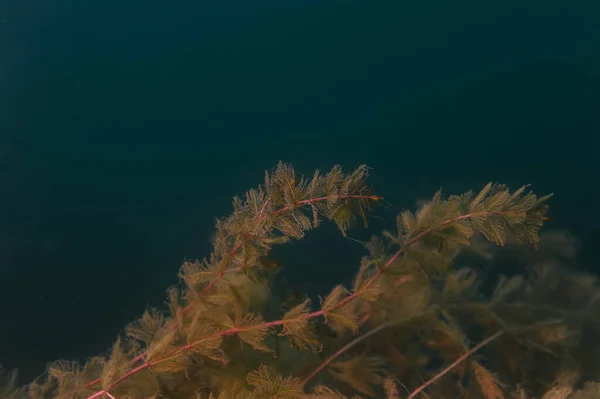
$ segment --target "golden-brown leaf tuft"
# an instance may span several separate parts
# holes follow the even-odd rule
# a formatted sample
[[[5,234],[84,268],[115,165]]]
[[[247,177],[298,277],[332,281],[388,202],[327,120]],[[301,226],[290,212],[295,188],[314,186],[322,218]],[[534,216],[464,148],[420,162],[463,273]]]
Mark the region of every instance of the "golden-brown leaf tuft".
[[[269,327],[265,325],[265,323],[261,315],[252,313],[247,313],[240,318],[240,319],[236,321],[236,327],[238,330],[237,335],[242,341],[250,345],[255,349],[264,352],[273,353],[273,350],[266,345],[264,341],[269,331]]]
[[[308,317],[310,309],[310,299],[306,299],[305,301],[286,312],[283,318],[283,328],[279,335],[282,336],[287,336],[291,345],[295,346],[304,351],[320,351],[322,346],[310,324]]]
[[[246,379],[248,384],[253,387],[256,398],[267,399],[295,399],[302,391],[302,386],[301,382],[298,378],[288,377],[284,378],[277,373],[273,368],[262,364],[258,369],[248,373]]]
[[[331,292],[322,302],[321,305],[326,321],[335,332],[342,333],[350,329],[355,335],[358,331],[357,316],[355,312],[355,305],[352,301],[343,303],[349,294],[348,290],[341,285],[337,285]]]
[[[380,385],[383,381],[381,374],[384,363],[380,358],[369,356],[357,356],[348,360],[331,363],[329,367],[329,371],[334,378],[338,380],[346,383],[358,391],[369,396],[375,396],[375,392],[372,385]]]

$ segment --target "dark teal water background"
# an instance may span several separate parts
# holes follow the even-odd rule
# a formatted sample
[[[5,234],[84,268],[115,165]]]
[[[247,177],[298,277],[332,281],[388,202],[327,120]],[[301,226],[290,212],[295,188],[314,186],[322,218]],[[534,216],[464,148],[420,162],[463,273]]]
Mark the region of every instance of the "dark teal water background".
[[[0,1],[0,365],[21,368],[24,382],[42,371],[47,360],[84,357],[106,350],[125,324],[139,316],[147,304],[159,306],[183,259],[207,256],[214,217],[228,215],[232,197],[261,182],[264,170],[280,160],[293,162],[299,172],[307,173],[339,163],[350,169],[364,163],[371,165],[374,187],[390,204],[390,210],[379,209],[371,233],[394,224],[388,217],[443,188],[450,193],[479,188],[491,179],[516,187],[530,182],[538,193],[552,192],[552,227],[569,229],[583,242],[579,266],[593,271],[597,266],[600,229],[598,174],[600,170],[600,3],[592,1],[411,2],[403,1],[177,1],[105,0],[48,1]],[[356,244],[326,230],[312,234],[296,248],[301,254],[284,262],[288,279],[303,288],[322,291],[353,275],[361,253]],[[369,235],[357,229],[354,237]]]

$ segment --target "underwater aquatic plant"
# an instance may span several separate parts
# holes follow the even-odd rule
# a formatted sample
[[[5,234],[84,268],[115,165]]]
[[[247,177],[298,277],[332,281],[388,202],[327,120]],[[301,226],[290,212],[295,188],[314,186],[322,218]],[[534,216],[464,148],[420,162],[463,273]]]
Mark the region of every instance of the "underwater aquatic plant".
[[[597,294],[588,283],[586,307],[563,309],[546,305],[555,288],[542,279],[527,281],[523,276],[502,277],[490,294],[485,294],[473,269],[456,268],[456,258],[476,234],[500,246],[509,240],[537,246],[550,195],[539,197],[523,188],[512,192],[503,185],[489,184],[477,193],[447,196],[439,192],[415,212],[405,211],[398,215],[396,232],[386,232],[364,244],[370,253],[362,259],[351,288],[338,285],[316,306],[303,297],[273,321],[264,320],[264,308],[270,299],[268,266],[262,261],[274,246],[298,239],[325,219],[332,220],[343,234],[360,218],[366,225],[368,213],[381,198],[367,187],[368,167],[362,166],[347,174],[337,165],[324,175],[317,171],[309,178],[298,176],[291,165],[280,163],[272,173],[266,172],[264,184],[233,200],[232,215],[217,222],[213,251],[207,259],[183,263],[179,275],[184,287],[169,289],[169,314],[150,308],[117,339],[108,357],[94,357],[82,365],[68,361],[51,362],[45,374],[22,390],[12,389],[2,397],[109,399],[161,397],[230,398],[341,398],[356,395],[414,398],[418,396],[499,398],[507,394],[573,392],[581,373],[572,364],[581,335],[575,333],[593,311]],[[408,391],[401,395],[398,382]]]

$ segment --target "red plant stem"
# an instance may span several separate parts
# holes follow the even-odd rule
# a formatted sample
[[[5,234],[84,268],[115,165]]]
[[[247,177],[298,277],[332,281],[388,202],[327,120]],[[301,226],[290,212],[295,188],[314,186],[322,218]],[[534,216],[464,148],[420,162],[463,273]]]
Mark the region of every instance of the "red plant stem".
[[[413,244],[427,234],[432,231],[435,227],[430,227],[419,234],[407,242],[404,247],[399,249],[372,278],[366,281],[360,289],[360,290],[350,295],[328,310],[329,311],[339,308],[356,298],[367,288],[382,275],[385,270],[403,253],[405,248]],[[279,326],[292,321],[283,319],[264,323],[246,328],[235,328],[219,332],[218,335],[223,337],[235,334],[241,331],[267,327],[268,328]],[[495,214],[506,214],[509,212],[481,212],[476,214],[468,214],[448,219],[436,227],[439,227],[475,216]],[[325,312],[323,309],[313,312],[297,318],[295,320],[311,319],[316,317],[325,316]],[[178,348],[164,357],[169,357],[176,353],[190,349],[196,344],[194,343]],[[157,363],[161,361],[159,359]]]
[[[381,276],[386,269],[403,253],[406,248],[413,244],[434,229],[462,220],[481,215],[489,215],[508,214],[511,212],[505,212],[498,211],[494,212],[487,212],[471,213],[448,219],[436,226],[428,228],[408,241],[404,246],[397,251],[373,277],[365,282],[360,290],[350,295],[328,310],[329,311],[339,308],[356,298],[368,287]],[[278,326],[293,321],[283,319],[252,326],[247,328],[235,328],[223,331],[217,334],[223,336],[232,335],[245,330],[253,330],[259,328],[269,328]],[[115,382],[109,389],[111,389],[118,383],[141,370],[151,366],[146,361],[144,364],[130,371]],[[297,318],[296,320],[310,319],[325,315],[325,311],[322,309]],[[167,358],[177,353],[188,350],[197,343],[192,343],[177,349],[162,358]],[[86,399],[94,399],[101,395],[103,391],[100,391],[95,394]],[[92,386],[96,381],[93,381],[85,386]],[[314,202],[314,200],[306,200],[302,203]],[[476,350],[483,346],[480,344],[473,349]],[[160,358],[155,363],[160,363]],[[288,206],[282,209],[290,209]],[[490,341],[486,340],[482,344]],[[319,197],[323,199],[328,197]],[[364,198],[362,195],[358,197]]]
[[[410,394],[407,399],[412,399],[421,392],[446,374],[474,353],[497,338],[504,333],[504,330],[500,330],[477,345],[457,359],[452,363],[433,377]]]
[[[218,274],[217,278],[213,279],[198,295],[204,295],[226,274],[243,269],[241,267],[237,267],[225,271]],[[294,204],[294,207],[303,205],[310,204],[329,199],[329,196],[318,197],[299,201]],[[381,200],[382,197],[375,195],[371,195],[367,196],[363,195],[346,195],[339,198],[344,199],[362,199]],[[244,242],[241,240],[236,243],[233,249],[229,252],[228,256],[231,257],[237,252]],[[293,209],[293,206],[285,206],[271,214],[272,217]],[[184,311],[184,315],[188,314],[197,301],[194,301],[188,305]],[[262,215],[266,205],[271,199],[267,199],[261,208],[260,215]],[[266,219],[267,215],[258,218],[258,223],[262,222]],[[173,325],[173,329],[177,329],[177,322],[175,321]],[[249,237],[249,233],[245,233],[245,238]]]
[[[301,385],[303,387],[323,369],[328,365],[336,358],[349,349],[363,340],[385,328],[386,328],[393,324],[392,322],[387,322],[373,329],[362,335],[357,337],[330,356],[323,362],[308,376],[303,380]]]
[[[363,290],[367,288],[380,277],[391,264],[403,253],[405,249],[409,247],[424,236],[428,234],[435,228],[439,228],[458,221],[471,218],[475,216],[488,215],[508,214],[512,212],[505,212],[498,211],[494,212],[485,212],[471,213],[448,219],[441,223],[440,225],[428,228],[405,243],[405,245],[398,250],[378,271],[375,275],[364,283],[359,291],[350,295],[336,305],[336,308],[340,307],[351,301],[360,295]]]
[[[216,283],[226,274],[241,270],[244,267],[236,267],[219,273],[216,278],[209,282],[209,284],[200,291],[199,296],[204,295],[213,288]],[[382,199],[382,197],[375,195],[347,195],[343,196],[340,196],[341,199],[369,199],[377,201]],[[309,204],[329,199],[329,195],[320,197],[299,201],[293,205],[295,206]],[[145,358],[147,352],[144,352],[133,358],[129,363],[131,367]],[[228,254],[231,258],[241,248],[243,241],[239,240]],[[270,198],[268,198],[263,205],[260,212],[258,224],[266,219],[267,215],[262,216],[266,205],[270,202]],[[272,213],[272,217],[292,209],[292,206],[286,206]],[[100,383],[100,377],[87,383],[84,387],[88,388],[99,383]],[[196,303],[195,299],[183,311],[184,315],[188,314]],[[171,329],[174,330],[179,326],[176,320],[172,324]],[[101,391],[87,399],[92,399],[101,394]],[[245,238],[249,237],[249,233],[245,233]],[[128,376],[133,374],[127,373],[126,375]],[[148,364],[143,363],[147,368]]]
[[[262,220],[262,218],[264,211],[265,210],[267,205],[270,203],[271,199],[270,197],[266,199],[260,210],[259,215],[260,219],[258,220]]]

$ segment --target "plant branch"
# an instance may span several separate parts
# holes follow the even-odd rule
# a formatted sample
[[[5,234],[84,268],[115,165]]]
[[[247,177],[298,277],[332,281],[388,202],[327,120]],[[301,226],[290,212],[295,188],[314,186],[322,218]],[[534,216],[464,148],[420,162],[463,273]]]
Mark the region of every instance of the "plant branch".
[[[313,378],[336,358],[360,342],[372,335],[392,325],[392,322],[387,322],[373,329],[362,335],[357,337],[330,356],[323,362],[308,376],[302,381],[301,386],[303,387]]]
[[[363,285],[360,290],[350,295],[328,310],[329,311],[336,309],[355,299],[369,286],[376,281],[393,262],[403,253],[405,249],[419,240],[432,231],[435,227],[430,227],[411,239],[404,247],[399,249],[371,279],[366,281]],[[216,336],[227,336],[236,334],[241,331],[245,331],[264,328],[272,328],[296,321],[315,318],[321,316],[325,316],[325,312],[322,308],[321,310],[306,314],[297,318],[284,320],[283,319],[254,325],[250,327],[242,328],[234,328],[217,333],[210,337],[203,338],[203,340]],[[476,214],[472,213],[467,214],[448,219],[441,223],[438,227],[476,216],[482,216],[494,214],[504,214],[509,212],[481,212]],[[161,359],[157,360],[151,364],[157,364],[168,359],[175,354],[192,348],[196,343],[191,344],[178,348]]]
[[[291,210],[298,206],[306,205],[331,199],[333,196],[320,196],[322,197],[313,198],[299,201],[292,206],[285,206],[271,213],[271,216],[276,216]],[[147,352],[145,351],[132,359],[129,364],[132,367],[140,361],[144,360],[142,365],[131,370],[118,380],[113,386],[132,375],[150,366],[145,360]],[[230,273],[242,270],[244,266],[231,268],[221,272],[202,289],[197,295],[202,296],[212,289],[223,276]],[[352,195],[334,196],[338,199],[350,199],[381,200],[382,197],[375,195]],[[232,258],[243,245],[243,240],[239,240],[227,254],[228,258]],[[269,215],[263,215],[266,204],[271,201],[269,197],[265,202],[260,212],[261,217],[259,218],[258,223],[264,222]],[[197,302],[196,299],[186,306],[183,312],[184,315],[188,314],[193,308]],[[100,383],[100,377],[85,384],[85,387],[88,388]],[[221,333],[222,336],[234,334],[236,329],[232,329]],[[174,320],[171,327],[172,331],[178,328],[178,320]],[[99,396],[105,391],[100,391],[86,399],[94,399]],[[279,321],[277,322],[271,322],[272,326],[284,324]],[[250,236],[247,232],[243,237],[247,240]]]
[[[415,397],[430,385],[434,383],[461,363],[474,353],[500,336],[504,333],[504,330],[500,330],[477,345],[457,359],[452,363],[448,366],[415,390],[409,395],[407,399],[412,399]]]

